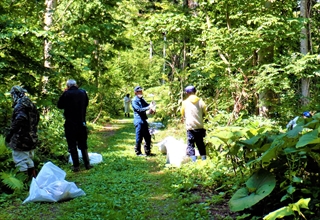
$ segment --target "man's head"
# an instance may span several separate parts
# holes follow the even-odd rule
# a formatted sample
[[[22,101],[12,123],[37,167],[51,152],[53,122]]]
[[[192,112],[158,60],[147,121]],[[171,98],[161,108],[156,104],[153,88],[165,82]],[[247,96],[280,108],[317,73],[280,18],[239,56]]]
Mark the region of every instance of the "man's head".
[[[196,90],[194,86],[190,85],[185,88],[185,93],[188,95],[197,93],[196,92]]]
[[[13,99],[14,103],[15,103],[27,93],[27,90],[26,90],[19,86],[13,86],[10,91],[10,93]]]
[[[134,91],[135,95],[139,97],[140,99],[142,97],[143,91],[142,93],[143,89],[139,86],[136,86],[134,89]]]
[[[73,86],[77,86],[77,84],[75,80],[74,79],[71,79],[67,80],[67,84],[66,82],[67,88],[69,88]]]
[[[312,117],[312,116],[309,111],[305,111],[304,113],[303,111],[303,116],[308,118]]]

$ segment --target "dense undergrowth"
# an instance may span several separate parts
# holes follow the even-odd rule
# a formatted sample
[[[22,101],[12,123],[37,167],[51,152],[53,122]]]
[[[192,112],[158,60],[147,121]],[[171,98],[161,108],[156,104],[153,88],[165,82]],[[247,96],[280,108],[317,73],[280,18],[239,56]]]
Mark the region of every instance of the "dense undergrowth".
[[[100,121],[99,125],[88,122],[89,132],[88,151],[102,154],[104,159],[102,163],[87,171],[83,169],[80,173],[72,173],[68,161],[67,147],[64,137],[62,113],[54,109],[47,113],[43,114],[39,130],[41,145],[37,148],[35,162],[39,170],[45,162],[50,161],[67,171],[66,181],[74,182],[88,195],[68,201],[56,203],[31,203],[22,205],[22,201],[27,197],[30,181],[26,181],[26,176],[15,170],[10,151],[6,148],[3,138],[0,138],[0,187],[2,191],[0,198],[0,207],[4,210],[0,214],[0,219],[36,219],[239,219],[263,219],[269,220],[278,218],[293,219],[317,219],[320,213],[319,188],[319,135],[320,115],[316,114],[311,118],[298,120],[298,125],[291,131],[284,130],[283,122],[257,117],[240,117],[227,127],[231,115],[221,110],[214,115],[209,114],[206,120],[207,135],[205,139],[209,160],[185,164],[179,168],[165,166],[166,158],[159,153],[155,144],[152,151],[158,156],[145,158],[135,157],[133,149],[135,137],[132,119],[120,119]],[[167,127],[155,135],[153,142],[158,143],[168,136],[185,140],[185,127],[176,117],[169,117],[179,111],[179,105],[168,101],[168,96],[156,87],[145,93],[146,99],[157,98],[157,113],[149,121],[162,121]]]
[[[86,195],[69,201],[54,203],[29,203],[22,205],[22,201],[28,196],[27,187],[10,195],[1,195],[2,200],[0,204],[2,211],[0,215],[0,219],[46,219],[213,219],[213,214],[210,214],[210,206],[224,201],[224,194],[208,197],[200,192],[199,184],[205,184],[206,191],[212,190],[220,184],[208,179],[212,175],[219,177],[219,173],[211,174],[213,163],[206,163],[188,164],[182,169],[165,167],[166,156],[160,154],[154,145],[153,150],[158,156],[144,158],[136,157],[133,150],[134,142],[134,129],[131,120],[127,119],[116,123],[106,124],[107,127],[96,127],[89,137],[94,140],[95,146],[91,145],[89,151],[101,153],[104,161],[88,171],[84,170],[79,173],[71,173],[70,166],[63,161],[57,164],[68,173],[65,180],[75,182],[77,186],[85,191]],[[180,136],[181,131],[174,129],[159,132],[155,137],[154,142],[161,140],[166,135],[175,133]]]

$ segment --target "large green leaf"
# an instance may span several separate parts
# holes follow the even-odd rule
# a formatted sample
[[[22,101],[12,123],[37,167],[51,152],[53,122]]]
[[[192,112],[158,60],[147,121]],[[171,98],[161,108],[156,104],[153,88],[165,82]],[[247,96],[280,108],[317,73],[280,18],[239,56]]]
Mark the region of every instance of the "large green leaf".
[[[217,128],[214,133],[213,136],[218,138],[224,142],[224,143],[229,144],[242,137],[246,136],[248,130],[241,127],[219,127],[221,128]]]
[[[255,173],[248,179],[246,183],[246,187],[244,188],[239,189],[232,197],[229,202],[229,206],[231,211],[235,211],[234,212],[243,210],[250,207],[254,205],[271,193],[275,186],[276,182],[276,181],[273,175],[269,172],[263,169],[260,169],[259,171]]]
[[[214,136],[215,137],[219,138],[221,140],[226,143],[228,142],[228,140],[232,139],[233,135],[234,136],[232,132],[230,131],[220,131],[219,133],[215,133]]]
[[[253,136],[252,138],[244,140],[240,140],[239,142],[243,144],[249,148],[252,149],[260,148],[261,144],[262,144],[265,137],[265,135],[261,134],[263,135],[258,134],[260,135]]]
[[[303,128],[302,126],[298,126],[298,125],[294,127],[295,128],[287,132],[287,137],[290,138],[295,138],[299,137],[300,134],[303,129]]]
[[[290,136],[291,131],[287,133],[280,134],[274,139],[270,147],[257,159],[248,163],[248,165],[252,163],[261,162],[264,164],[266,164],[270,162],[271,160],[275,158],[279,155],[283,153],[284,153],[284,149],[288,148],[295,147],[296,143],[298,139],[297,136],[291,134]],[[299,130],[301,129],[297,129],[297,131]]]
[[[318,136],[318,129],[316,129],[312,131],[307,133],[300,137],[300,138],[297,144],[296,143],[296,148],[300,148],[305,146],[309,144],[316,144],[320,143],[320,138]]]
[[[297,202],[293,204],[288,204],[290,205],[281,208],[268,214],[268,215],[263,218],[263,220],[274,220],[278,218],[282,218],[286,216],[293,215],[294,215],[294,211],[298,212],[299,214],[299,215],[303,216],[303,215],[300,210],[300,208],[303,208],[308,209],[308,203],[310,202],[310,198],[306,199],[301,199]]]
[[[282,151],[280,149],[284,148],[286,146],[286,142],[284,138],[287,135],[285,134],[280,134],[273,142],[270,147],[262,156],[257,159],[258,163],[259,161],[263,161],[264,163],[268,162],[273,159],[277,157],[278,153]]]
[[[282,218],[286,216],[294,215],[294,214],[293,210],[289,207],[283,207],[275,211],[270,213],[262,219],[265,220],[274,220],[278,218]]]

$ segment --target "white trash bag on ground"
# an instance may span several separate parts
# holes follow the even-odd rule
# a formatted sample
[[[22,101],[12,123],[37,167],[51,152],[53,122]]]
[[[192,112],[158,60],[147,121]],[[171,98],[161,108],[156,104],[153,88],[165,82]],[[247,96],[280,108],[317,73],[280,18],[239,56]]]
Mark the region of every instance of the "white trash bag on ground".
[[[33,178],[31,184],[29,192],[29,196],[22,203],[33,202],[56,202],[74,198],[85,195],[84,191],[78,188],[73,182],[69,182],[64,179],[66,175],[65,171],[64,171],[52,163],[47,161],[43,166],[36,178]]]
[[[97,164],[102,162],[103,158],[102,160],[102,155],[97,153],[88,153],[89,158],[91,166],[93,164]],[[82,155],[81,150],[78,149],[78,151],[79,159],[82,160]],[[70,164],[74,163],[72,161],[71,155],[69,155],[68,163],[69,162]]]
[[[178,140],[171,136],[168,136],[162,141],[157,144],[160,152],[167,155],[167,164],[171,164],[175,166],[180,167],[181,165],[190,161],[190,157],[187,156],[187,145],[183,143],[183,141],[182,140]],[[199,156],[199,153],[197,149],[195,149],[196,153],[196,156]]]

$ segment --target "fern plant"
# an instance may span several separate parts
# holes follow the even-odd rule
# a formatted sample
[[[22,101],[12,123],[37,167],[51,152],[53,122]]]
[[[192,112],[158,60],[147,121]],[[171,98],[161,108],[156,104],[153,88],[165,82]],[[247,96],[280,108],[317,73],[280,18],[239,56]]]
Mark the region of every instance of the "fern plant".
[[[8,172],[4,172],[0,173],[0,177],[3,184],[7,187],[13,190],[22,190],[24,186],[24,184],[23,183],[26,178],[26,175],[23,173],[19,173],[21,172],[16,173],[15,171],[12,171]]]
[[[14,166],[11,154],[11,152],[6,145],[4,137],[0,135],[0,172],[2,172],[10,169]]]
[[[10,153],[9,152],[8,148],[7,148],[5,143],[5,139],[4,137],[0,135],[0,156],[1,158],[6,155]]]
[[[11,190],[18,190],[23,189],[23,182],[26,178],[26,175],[23,173],[16,173],[18,172],[14,169],[14,164],[12,160],[11,153],[11,152],[7,147],[5,142],[5,138],[2,136],[0,136],[0,185],[1,191],[5,191],[4,188],[8,188]]]

